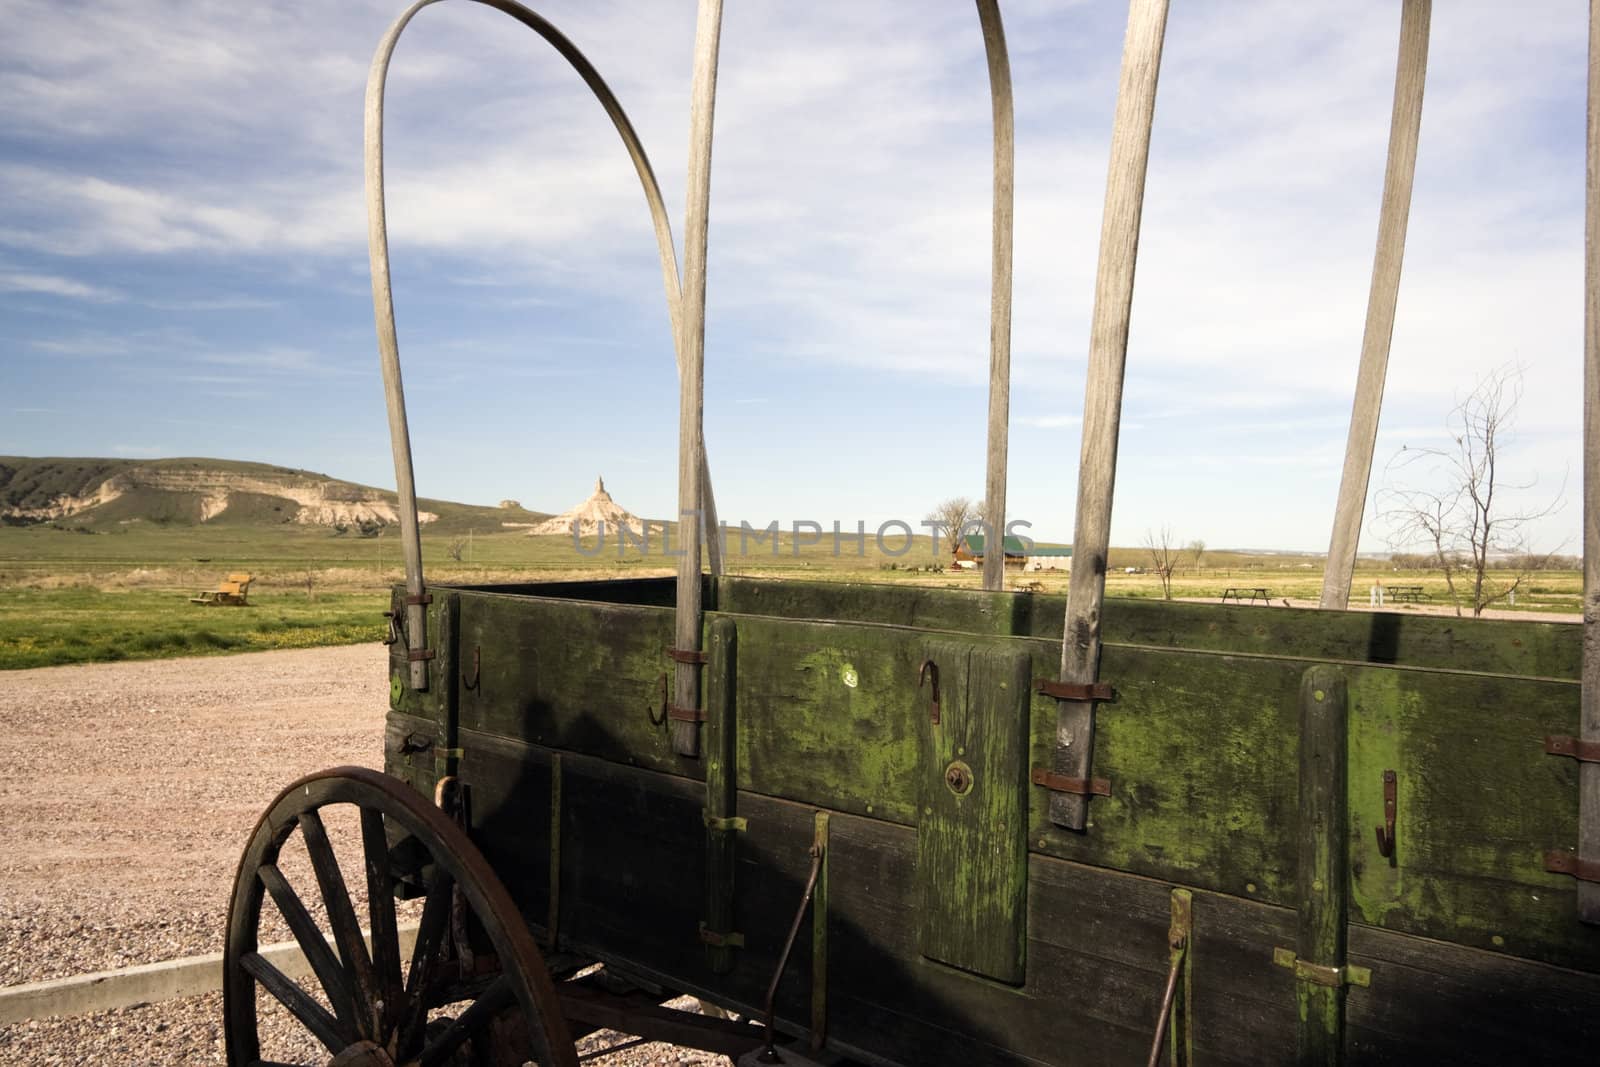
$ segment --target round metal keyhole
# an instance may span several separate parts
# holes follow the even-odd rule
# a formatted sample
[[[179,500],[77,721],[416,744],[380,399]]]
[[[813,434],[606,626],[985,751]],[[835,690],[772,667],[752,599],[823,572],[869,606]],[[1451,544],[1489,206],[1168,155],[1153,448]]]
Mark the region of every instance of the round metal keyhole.
[[[972,769],[963,761],[954,761],[945,770],[944,779],[948,788],[957,796],[964,796],[971,792],[974,782]]]

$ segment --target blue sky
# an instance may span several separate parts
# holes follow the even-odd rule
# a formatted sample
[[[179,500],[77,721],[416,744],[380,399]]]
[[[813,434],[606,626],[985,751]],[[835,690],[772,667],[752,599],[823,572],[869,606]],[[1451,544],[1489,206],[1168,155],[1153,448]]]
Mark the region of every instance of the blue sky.
[[[371,484],[392,485],[367,273],[360,149],[363,86],[374,46],[401,3],[260,4],[0,0],[8,32],[0,41],[0,454],[214,456],[296,465]],[[707,447],[724,518],[916,522],[945,495],[982,495],[988,351],[990,116],[981,38],[971,3],[730,4],[725,17],[712,184],[706,372]],[[1133,545],[1158,526],[1220,546],[1326,549],[1355,377],[1390,119],[1399,1],[1174,3],[1158,97],[1129,355],[1113,542]],[[559,510],[586,496],[596,474],[635,512],[665,516],[675,508],[676,374],[649,217],[620,141],[585,88],[547,45],[498,12],[455,0],[424,10],[399,45],[388,88],[390,245],[420,493]],[[1526,393],[1506,464],[1539,480],[1528,502],[1565,490],[1566,506],[1535,530],[1540,546],[1578,551],[1585,4],[1578,0],[1519,5],[1458,0],[1436,6],[1414,203],[1374,486],[1399,446],[1440,444],[1445,413],[1491,367],[1520,363]],[[1119,3],[1005,2],[1018,120],[1011,511],[1045,539],[1070,539],[1088,322],[1125,6]],[[561,3],[540,5],[604,73],[641,132],[681,237],[693,7],[689,2]],[[1362,548],[1385,547],[1371,524]]]

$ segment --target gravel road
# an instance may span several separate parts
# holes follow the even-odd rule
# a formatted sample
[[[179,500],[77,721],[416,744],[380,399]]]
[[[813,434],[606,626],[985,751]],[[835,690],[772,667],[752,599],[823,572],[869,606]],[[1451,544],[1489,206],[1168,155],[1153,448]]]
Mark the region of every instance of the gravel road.
[[[64,667],[0,673],[0,985],[16,984],[221,950],[229,894],[240,850],[265,806],[285,784],[304,774],[341,763],[381,767],[383,715],[387,704],[386,658],[381,646],[366,645],[200,658]],[[223,1064],[219,994],[68,1019],[50,1019],[0,1027],[0,1065],[101,1064]],[[584,1062],[632,1067],[660,1064],[727,1064],[723,1058],[651,1044]],[[583,1042],[585,1052],[622,1040],[602,1033]]]

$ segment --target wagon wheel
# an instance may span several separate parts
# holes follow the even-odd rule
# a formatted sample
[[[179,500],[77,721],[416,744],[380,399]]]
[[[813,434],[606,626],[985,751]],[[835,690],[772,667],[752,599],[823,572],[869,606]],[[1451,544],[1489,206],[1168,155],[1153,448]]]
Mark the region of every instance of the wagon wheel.
[[[475,846],[446,815],[391,776],[365,768],[341,767],[304,777],[281,793],[261,818],[241,858],[230,907],[224,966],[224,1011],[229,1067],[263,1065],[257,1023],[257,985],[271,995],[326,1049],[328,1067],[428,1067],[446,1062],[473,1037],[490,1044],[492,1024],[513,1007],[521,1010],[533,1056],[542,1066],[577,1067],[576,1053],[543,960],[514,903]],[[428,1009],[437,1005],[444,980],[438,958],[457,898],[471,908],[498,960],[501,970],[449,1026],[428,1025]],[[427,856],[418,869],[432,872],[408,973],[403,976],[392,889],[389,839],[410,837]],[[349,805],[359,812],[368,891],[372,948],[369,954],[320,812]],[[256,951],[263,894],[270,894],[307,958],[332,1011]],[[277,867],[280,851],[298,828],[305,844],[338,952],[330,947],[309,911]]]

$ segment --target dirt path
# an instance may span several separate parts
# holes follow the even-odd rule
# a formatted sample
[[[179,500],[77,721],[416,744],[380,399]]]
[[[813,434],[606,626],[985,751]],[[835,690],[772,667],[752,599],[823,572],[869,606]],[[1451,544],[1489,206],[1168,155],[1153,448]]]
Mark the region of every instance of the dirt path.
[[[345,763],[382,767],[383,720],[389,696],[383,647],[367,645],[0,672],[0,986],[222,950],[227,904],[240,852],[262,810],[286,784],[305,773]],[[0,1065],[93,1064],[222,1064],[220,994],[63,1020],[51,1019],[0,1028]],[[719,1058],[650,1045],[589,1062],[621,1064],[725,1062]],[[353,892],[361,879],[346,871]]]

